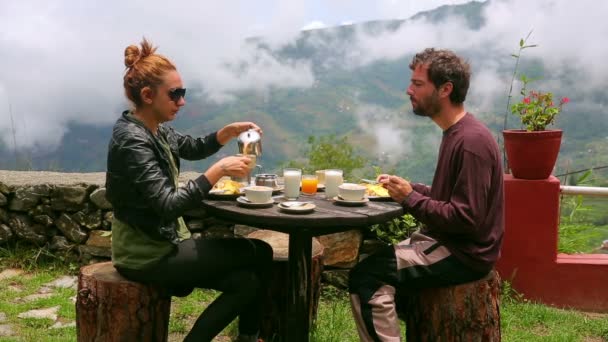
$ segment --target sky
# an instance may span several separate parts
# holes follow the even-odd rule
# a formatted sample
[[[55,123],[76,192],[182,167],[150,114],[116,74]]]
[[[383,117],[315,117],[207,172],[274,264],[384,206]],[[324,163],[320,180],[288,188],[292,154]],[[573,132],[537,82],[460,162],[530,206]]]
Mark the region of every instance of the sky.
[[[314,84],[315,78],[310,61],[280,60],[244,41],[246,37],[261,36],[273,47],[279,48],[293,42],[301,30],[348,24],[371,20],[408,18],[418,12],[446,4],[459,4],[465,1],[413,0],[257,0],[232,0],[214,1],[187,0],[176,2],[145,0],[71,1],[22,0],[0,2],[0,138],[11,147],[13,143],[13,127],[18,147],[53,148],[59,143],[70,122],[89,124],[111,124],[125,106],[121,79],[125,70],[123,54],[126,46],[138,43],[144,35],[160,48],[158,52],[169,56],[178,67],[186,84],[200,84],[210,90],[209,97],[220,103],[234,100],[233,92],[243,90],[264,90],[273,87],[307,88]],[[533,28],[532,43],[538,43],[541,47],[526,51],[527,56],[541,58],[551,72],[543,82],[559,88],[562,84],[554,84],[564,72],[572,73],[574,80],[583,80],[579,90],[597,91],[608,86],[608,44],[603,43],[608,35],[608,2],[589,0],[572,1],[558,0],[492,0],[484,13],[486,24],[478,31],[472,31],[457,19],[449,19],[435,25],[423,19],[409,22],[394,32],[372,37],[360,31],[356,45],[347,47],[348,67],[357,67],[383,59],[390,60],[414,53],[428,46],[434,46],[479,53],[492,49],[505,56],[505,60],[473,60],[474,76],[471,91],[475,108],[485,108],[493,96],[504,94],[508,76],[500,67],[516,49],[518,40]],[[237,74],[230,66],[249,65],[246,72]],[[593,109],[604,105],[587,98],[585,104]]]

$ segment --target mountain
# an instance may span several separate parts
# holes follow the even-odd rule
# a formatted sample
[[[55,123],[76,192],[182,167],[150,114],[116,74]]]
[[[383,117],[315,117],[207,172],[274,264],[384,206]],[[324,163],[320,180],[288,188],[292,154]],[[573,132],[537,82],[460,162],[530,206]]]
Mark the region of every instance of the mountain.
[[[307,137],[334,134],[339,136],[347,135],[355,148],[373,165],[379,166],[384,170],[394,170],[411,179],[430,182],[441,135],[440,131],[429,119],[416,117],[412,114],[405,90],[409,83],[411,54],[393,58],[378,59],[369,63],[349,47],[357,45],[361,31],[372,37],[398,31],[408,20],[389,20],[301,32],[296,41],[276,51],[261,36],[248,39],[248,44],[255,44],[283,61],[306,61],[310,63],[315,76],[315,84],[309,88],[277,88],[262,92],[244,91],[235,94],[236,100],[220,104],[210,101],[204,88],[189,89],[188,102],[171,124],[182,132],[196,136],[209,133],[229,122],[248,120],[258,122],[264,130],[262,163],[266,172],[276,171],[288,161],[305,157]],[[58,149],[51,152],[20,151],[18,160],[19,168],[48,169],[71,171],[105,171],[106,149],[112,125],[100,126],[71,124]],[[593,166],[608,164],[608,123],[603,113],[595,108],[575,107],[560,117],[557,126],[564,129],[566,133],[560,157],[560,172]],[[432,11],[419,13],[409,20],[424,18],[430,22],[441,23],[448,17],[460,17],[469,28],[478,29],[483,26],[482,12],[488,3],[471,2],[463,5],[443,6]],[[467,106],[498,135],[502,129],[507,93],[491,98],[467,100]],[[184,163],[183,169],[201,171],[217,159],[237,152],[236,144],[232,142],[209,160]],[[10,148],[0,146],[0,169],[15,169],[15,156]],[[471,60],[490,59],[501,60],[496,49],[489,48],[481,51],[462,52]],[[544,66],[536,59],[522,64],[521,70],[529,74],[542,73]],[[593,94],[586,94],[572,86],[565,90],[573,98],[597,97],[605,99],[606,95],[598,91]],[[511,63],[498,67],[505,74],[512,73]],[[482,100],[490,103],[484,111],[475,111]],[[515,119],[509,114],[509,128],[514,128]]]

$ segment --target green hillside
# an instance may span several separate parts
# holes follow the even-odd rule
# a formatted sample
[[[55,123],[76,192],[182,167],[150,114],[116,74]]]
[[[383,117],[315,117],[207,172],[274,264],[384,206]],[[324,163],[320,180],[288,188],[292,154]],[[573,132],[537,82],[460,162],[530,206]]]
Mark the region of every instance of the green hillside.
[[[311,61],[316,81],[312,87],[304,89],[273,89],[263,92],[246,91],[234,94],[237,100],[220,104],[214,103],[207,98],[205,89],[190,87],[187,104],[172,124],[181,131],[196,136],[211,132],[232,121],[252,120],[264,127],[263,155],[259,160],[266,172],[276,171],[286,162],[304,157],[308,136],[347,135],[357,152],[368,160],[368,165],[376,165],[385,170],[395,170],[411,179],[430,182],[441,134],[430,120],[412,115],[405,92],[410,76],[408,65],[412,55],[407,55],[397,59],[380,59],[373,63],[357,65],[349,52],[359,30],[379,35],[384,32],[396,30],[407,21],[394,20],[390,21],[376,21],[362,24],[302,32],[295,42],[279,51],[271,51],[262,37],[250,38],[248,42],[265,48],[280,59],[295,61]],[[599,90],[590,94],[578,89],[575,82],[562,81],[563,88],[555,90],[556,94],[566,94],[573,100],[558,121],[557,127],[564,129],[565,136],[560,157],[558,173],[567,171],[608,164],[608,123],[602,108],[582,105],[586,103],[605,103],[606,95]],[[20,152],[29,163],[21,164],[36,169],[52,169],[70,171],[105,171],[106,148],[112,126],[71,125],[58,150],[44,154],[37,152]],[[443,6],[433,11],[416,14],[415,18],[426,16],[429,20],[439,23],[447,16],[460,15],[472,29],[477,29],[483,26],[481,12],[486,4],[473,2],[465,5]],[[491,127],[497,136],[502,129],[508,85],[504,84],[505,93],[492,99],[468,98],[466,105],[476,109],[481,100],[492,104],[483,111],[474,113]],[[505,62],[498,69],[506,75],[512,73],[513,61],[508,59],[510,53],[490,48],[482,50],[460,52],[473,62],[474,72],[477,61],[492,59]],[[217,158],[238,152],[234,141],[210,160],[184,163],[184,168],[201,171]],[[547,72],[539,60],[524,59],[520,70],[534,76]],[[11,149],[0,150],[0,169],[15,169],[15,159]],[[598,171],[599,183],[606,183],[607,173]],[[509,128],[516,128],[516,118],[509,115]]]

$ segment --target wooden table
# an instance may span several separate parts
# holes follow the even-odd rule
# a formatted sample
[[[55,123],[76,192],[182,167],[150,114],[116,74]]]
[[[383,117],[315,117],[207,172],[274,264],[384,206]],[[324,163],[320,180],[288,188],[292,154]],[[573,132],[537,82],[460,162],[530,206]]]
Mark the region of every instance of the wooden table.
[[[253,209],[241,207],[233,200],[203,200],[203,206],[207,213],[216,217],[236,223],[287,233],[289,237],[288,272],[288,309],[287,330],[283,336],[283,340],[293,342],[309,340],[309,329],[310,325],[308,311],[311,298],[310,293],[311,281],[310,277],[312,238],[316,236],[367,227],[376,224],[385,222],[403,215],[403,208],[395,202],[382,202],[370,201],[365,206],[348,207],[340,205],[324,198],[324,194],[320,193],[313,197],[309,196],[300,196],[299,201],[311,201],[317,206],[312,213],[304,214],[295,214],[287,213],[279,209],[276,204],[271,207]]]

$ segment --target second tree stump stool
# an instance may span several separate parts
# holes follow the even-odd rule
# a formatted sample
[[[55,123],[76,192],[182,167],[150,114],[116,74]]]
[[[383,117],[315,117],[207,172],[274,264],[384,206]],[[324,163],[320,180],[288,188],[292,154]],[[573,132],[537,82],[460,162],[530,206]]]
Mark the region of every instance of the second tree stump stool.
[[[145,341],[158,342],[167,341],[171,298],[158,288],[127,280],[119,274],[110,262],[104,262],[81,267],[78,279],[78,288],[76,306],[77,341],[82,342],[94,341],[99,342]]]
[[[281,333],[286,326],[287,314],[287,296],[288,252],[289,238],[287,234],[268,230],[257,230],[247,235],[248,238],[253,238],[265,241],[273,248],[273,277],[268,297],[265,302],[265,309],[262,321],[260,336],[270,341],[281,341]],[[313,238],[311,272],[311,303],[309,312],[311,325],[315,321],[319,301],[321,286],[321,274],[323,270],[323,247],[317,238]]]
[[[439,341],[473,341],[501,341],[500,320],[500,278],[497,272],[493,270],[485,277],[473,282],[441,288],[430,288],[414,293],[397,292],[396,300],[399,317],[405,320],[407,341]]]

